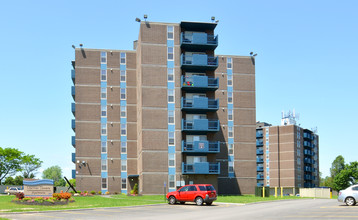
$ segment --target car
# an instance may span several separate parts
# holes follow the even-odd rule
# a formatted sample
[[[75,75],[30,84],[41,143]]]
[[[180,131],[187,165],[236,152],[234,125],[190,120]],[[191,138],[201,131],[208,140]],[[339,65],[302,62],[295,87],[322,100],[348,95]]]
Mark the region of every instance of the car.
[[[181,204],[185,204],[185,202],[194,202],[198,205],[200,206],[204,203],[206,203],[206,205],[211,205],[217,198],[217,196],[215,188],[210,184],[189,184],[191,185],[186,185],[180,188],[176,191],[171,192],[167,193],[166,197],[168,201],[168,203],[172,205],[177,203],[178,202]]]
[[[349,206],[354,206],[358,200],[358,185],[353,185],[344,190],[340,190],[339,192],[338,199],[339,202],[347,203],[345,204]]]
[[[4,192],[9,195],[11,194],[15,194],[21,192],[23,193],[24,191],[20,189],[22,188],[17,187],[11,187],[7,189],[6,188]]]

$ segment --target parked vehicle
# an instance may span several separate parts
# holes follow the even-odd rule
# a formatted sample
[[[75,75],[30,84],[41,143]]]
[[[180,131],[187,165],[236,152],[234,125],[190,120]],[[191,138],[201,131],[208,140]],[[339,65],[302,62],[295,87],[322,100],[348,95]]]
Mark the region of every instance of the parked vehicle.
[[[339,191],[338,201],[341,202],[345,203],[349,206],[351,206],[355,205],[358,200],[358,185],[353,185],[343,190]]]
[[[7,189],[6,188],[4,192],[9,195],[11,194],[15,195],[14,194],[21,192],[25,192],[24,191],[20,189],[22,188],[17,187],[11,187]]]
[[[198,206],[203,205],[203,203],[206,203],[206,205],[211,205],[213,201],[217,200],[217,196],[215,188],[210,184],[190,184],[192,185],[187,185],[180,188],[176,191],[167,193],[166,197],[168,201],[168,203],[172,205],[178,202],[180,202],[180,204],[185,204],[185,202],[195,202]]]

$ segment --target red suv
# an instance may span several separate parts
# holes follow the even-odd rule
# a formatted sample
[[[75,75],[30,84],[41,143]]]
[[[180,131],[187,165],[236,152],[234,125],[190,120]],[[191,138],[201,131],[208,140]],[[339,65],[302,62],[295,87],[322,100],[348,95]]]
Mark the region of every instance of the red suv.
[[[172,192],[170,192],[166,195],[167,201],[168,199],[169,204],[175,204],[176,202],[180,202],[180,204],[185,204],[185,202],[195,202],[198,206],[203,205],[204,201],[207,205],[211,205],[213,201],[217,199],[216,191],[214,187],[212,185],[208,184],[193,184],[191,185],[187,185],[180,188],[176,191]]]

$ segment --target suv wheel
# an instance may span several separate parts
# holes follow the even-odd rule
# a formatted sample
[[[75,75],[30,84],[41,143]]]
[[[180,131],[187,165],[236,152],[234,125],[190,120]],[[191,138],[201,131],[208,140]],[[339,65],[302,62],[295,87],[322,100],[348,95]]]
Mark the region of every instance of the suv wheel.
[[[200,206],[203,205],[203,201],[202,197],[197,197],[195,200],[196,205]]]
[[[347,197],[345,201],[346,205],[351,206],[355,205],[356,203],[355,199],[352,197]]]
[[[176,202],[176,198],[174,196],[170,196],[169,199],[169,204],[174,205]]]

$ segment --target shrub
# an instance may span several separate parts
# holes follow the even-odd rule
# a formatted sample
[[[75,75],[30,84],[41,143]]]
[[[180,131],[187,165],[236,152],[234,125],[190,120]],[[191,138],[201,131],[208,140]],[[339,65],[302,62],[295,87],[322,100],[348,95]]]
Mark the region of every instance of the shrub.
[[[110,194],[108,190],[105,194],[108,195]]]
[[[75,192],[74,191],[70,191],[71,194],[73,195]]]
[[[98,191],[98,195],[101,195],[103,193],[100,191]]]
[[[24,199],[22,200],[26,201],[33,200],[29,197],[22,198]]]
[[[16,198],[20,199],[20,200],[24,198],[25,197],[23,192],[18,192],[20,193],[16,193]]]
[[[43,197],[40,197],[33,199],[39,203],[43,203],[44,202],[44,198]]]
[[[90,193],[93,195],[97,194],[96,193],[93,189]]]
[[[53,196],[57,200],[65,199],[66,200],[70,199],[72,195],[70,194],[72,193],[67,193],[67,192],[65,193],[54,193]]]
[[[88,191],[84,191],[84,193],[88,193]]]
[[[115,195],[116,193],[116,195],[120,193],[116,192],[114,192]]]

